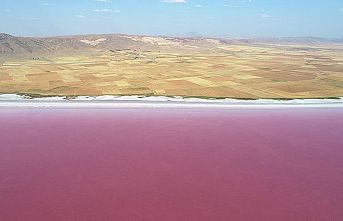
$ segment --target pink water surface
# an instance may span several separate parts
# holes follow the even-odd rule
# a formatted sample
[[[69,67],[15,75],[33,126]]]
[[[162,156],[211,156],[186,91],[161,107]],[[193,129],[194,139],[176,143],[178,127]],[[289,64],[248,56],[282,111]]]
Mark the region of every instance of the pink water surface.
[[[343,109],[291,110],[136,110],[0,110],[0,221],[105,221],[109,220],[128,221],[268,221],[343,220]]]

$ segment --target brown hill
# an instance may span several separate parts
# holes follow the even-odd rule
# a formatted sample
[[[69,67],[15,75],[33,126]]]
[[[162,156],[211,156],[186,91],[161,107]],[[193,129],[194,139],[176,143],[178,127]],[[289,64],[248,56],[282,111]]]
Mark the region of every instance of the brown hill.
[[[63,51],[73,51],[87,48],[80,42],[76,39],[70,38],[41,38],[21,37],[17,37],[5,34],[0,34],[0,56],[10,57],[14,56],[18,57],[25,56],[32,56],[41,55],[60,52]]]
[[[202,52],[206,51],[221,50],[221,45],[240,44],[251,45],[260,44],[324,44],[333,43],[338,44],[343,43],[343,41],[338,39],[302,38],[286,38],[264,39],[225,39],[203,38],[162,37],[138,36],[114,34],[102,35],[85,35],[73,36],[51,37],[41,38],[35,37],[16,37],[8,34],[0,33],[0,58],[16,57],[14,58],[26,57],[43,56],[59,54],[79,54],[83,52],[110,50],[122,50],[126,49],[137,50],[143,50],[166,51],[170,52],[197,51]]]
[[[223,40],[200,38],[187,38],[165,37],[134,36],[126,35],[95,35],[73,36],[38,38],[26,37],[17,37],[6,34],[0,34],[0,56],[29,56],[70,52],[77,52],[97,50],[118,50],[129,49],[162,50],[197,50],[213,48],[214,45],[232,42],[228,40]]]

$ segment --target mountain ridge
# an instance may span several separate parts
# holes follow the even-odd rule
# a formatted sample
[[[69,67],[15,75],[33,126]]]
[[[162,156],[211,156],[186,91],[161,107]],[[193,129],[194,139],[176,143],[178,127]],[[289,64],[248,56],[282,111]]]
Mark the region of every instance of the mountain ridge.
[[[131,35],[121,34],[100,34],[78,35],[47,37],[21,37],[15,36],[5,33],[0,33],[0,57],[23,57],[55,54],[62,53],[66,54],[84,52],[98,50],[116,50],[131,49],[154,50],[211,50],[215,45],[222,44],[265,44],[307,44],[311,45],[330,44],[343,44],[343,39],[332,39],[313,37],[296,37],[274,38],[221,38],[199,37],[184,37],[162,36]]]

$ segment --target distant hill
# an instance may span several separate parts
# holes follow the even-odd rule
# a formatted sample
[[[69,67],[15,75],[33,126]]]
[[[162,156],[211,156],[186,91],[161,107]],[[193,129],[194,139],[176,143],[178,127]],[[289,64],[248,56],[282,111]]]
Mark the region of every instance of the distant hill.
[[[0,33],[0,57],[13,57],[42,56],[63,53],[74,53],[89,52],[99,50],[118,50],[129,49],[152,50],[184,51],[191,50],[210,50],[219,45],[234,44],[270,44],[268,43],[277,44],[330,44],[332,43],[339,44],[343,43],[343,39],[330,39],[306,37],[300,38],[283,38],[249,39],[222,39],[195,37],[170,37],[162,36],[158,37],[144,36],[137,36],[116,34],[100,35],[88,35],[53,37],[40,38],[36,37],[16,37],[8,34]]]
[[[343,39],[335,38],[328,38],[310,37],[285,37],[281,38],[267,38],[255,39],[255,41],[266,43],[279,43],[290,44],[294,43],[301,44],[333,44],[338,43],[336,44],[341,44],[343,43]]]
[[[21,37],[17,37],[6,34],[0,34],[0,56],[10,56],[14,55],[16,56],[37,55],[60,52],[61,51],[73,51],[88,48],[82,44],[79,40],[72,38],[41,38]]]
[[[214,44],[225,43],[229,43],[232,41],[226,40],[209,39],[199,38],[160,37],[139,36],[121,35],[118,34],[114,35],[97,35],[50,37],[44,38],[21,37],[17,37],[6,34],[0,34],[0,56],[6,57],[11,56],[30,56],[61,53],[78,53],[86,51],[103,50],[117,50],[130,49],[153,50],[191,50],[198,49],[198,50],[211,48]]]

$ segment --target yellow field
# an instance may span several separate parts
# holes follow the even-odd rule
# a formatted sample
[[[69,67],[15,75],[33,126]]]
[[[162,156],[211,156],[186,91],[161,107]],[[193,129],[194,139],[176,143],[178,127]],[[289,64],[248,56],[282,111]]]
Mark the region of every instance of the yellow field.
[[[163,95],[170,96],[252,98],[318,98],[343,96],[343,47],[339,46],[309,46],[300,48],[296,46],[281,46],[265,45],[261,46],[237,45],[220,45],[214,50],[206,52],[186,50],[181,52],[130,50],[96,51],[91,54],[84,54],[77,56],[66,56],[42,58],[38,60],[26,60],[6,61],[0,68],[0,93],[14,93],[44,95],[65,95],[69,96],[84,95]]]

